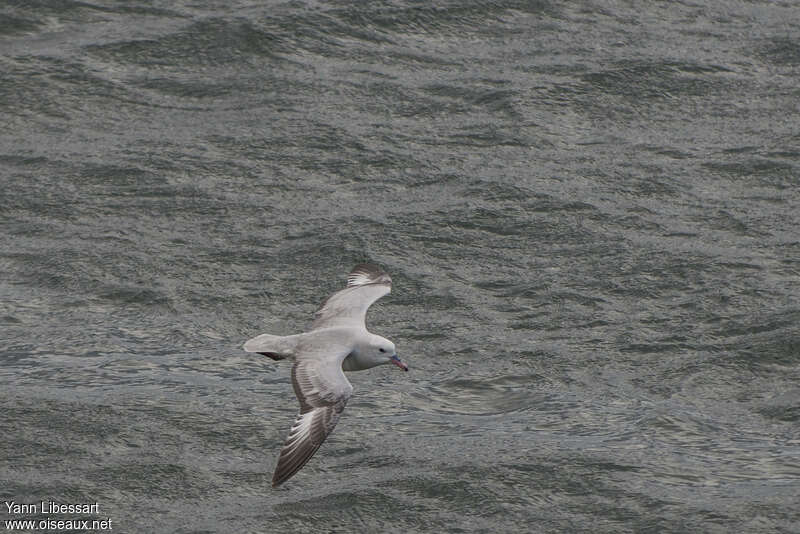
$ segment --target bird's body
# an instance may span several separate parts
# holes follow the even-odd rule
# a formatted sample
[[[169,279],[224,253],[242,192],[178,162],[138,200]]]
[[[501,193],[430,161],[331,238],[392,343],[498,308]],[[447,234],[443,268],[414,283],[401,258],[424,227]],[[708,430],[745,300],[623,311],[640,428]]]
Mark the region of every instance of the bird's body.
[[[397,356],[394,344],[385,338],[368,332],[365,325],[365,314],[370,305],[382,296],[390,292],[392,279],[374,265],[360,264],[353,268],[348,278],[347,287],[331,296],[318,311],[310,332],[288,336],[260,335],[244,343],[245,351],[263,354],[275,360],[294,359],[292,378],[295,393],[300,403],[300,411],[281,451],[272,484],[276,486],[288,480],[310,459],[335,426],[353,390],[343,371],[358,371],[391,362],[407,371],[407,367]]]

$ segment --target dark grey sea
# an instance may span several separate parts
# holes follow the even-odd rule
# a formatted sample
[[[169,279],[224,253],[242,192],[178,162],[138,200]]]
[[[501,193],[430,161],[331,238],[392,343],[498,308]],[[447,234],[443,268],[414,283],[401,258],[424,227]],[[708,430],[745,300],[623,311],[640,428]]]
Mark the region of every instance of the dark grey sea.
[[[146,533],[798,533],[800,525],[800,4],[786,1],[491,1],[3,0],[0,7],[0,514],[5,530],[93,532]],[[287,364],[243,352],[242,342],[260,333],[289,334],[307,330],[314,311],[360,261],[381,265],[394,279],[393,292],[370,309],[368,328],[394,341],[411,372],[387,366],[348,375],[356,390],[334,433],[299,474],[275,490],[270,485],[277,455],[298,410]],[[54,515],[49,502],[74,506]]]

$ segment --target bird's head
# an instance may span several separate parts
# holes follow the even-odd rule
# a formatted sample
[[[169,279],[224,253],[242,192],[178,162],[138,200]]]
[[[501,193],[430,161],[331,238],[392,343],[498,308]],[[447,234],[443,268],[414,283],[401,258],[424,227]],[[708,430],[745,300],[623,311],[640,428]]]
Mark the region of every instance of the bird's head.
[[[377,335],[373,335],[367,349],[371,359],[378,365],[390,363],[395,365],[408,372],[408,367],[398,356],[394,343],[389,340]]]

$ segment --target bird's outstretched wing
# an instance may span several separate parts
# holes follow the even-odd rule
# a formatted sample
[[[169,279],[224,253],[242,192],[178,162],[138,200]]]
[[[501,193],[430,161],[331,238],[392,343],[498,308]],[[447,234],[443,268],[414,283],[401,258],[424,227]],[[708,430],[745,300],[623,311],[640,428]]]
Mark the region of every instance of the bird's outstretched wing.
[[[316,313],[314,322],[312,326],[312,330],[342,326],[349,326],[364,327],[367,309],[377,300],[390,292],[392,280],[389,275],[376,266],[368,264],[359,264],[353,268],[348,277],[347,287],[331,296]]]
[[[272,481],[272,486],[278,486],[290,478],[303,467],[333,430],[352,393],[352,387],[342,371],[341,362],[343,357],[334,356],[325,358],[303,357],[298,359],[292,370],[292,380],[295,392],[300,404],[300,411],[280,453],[277,466]]]

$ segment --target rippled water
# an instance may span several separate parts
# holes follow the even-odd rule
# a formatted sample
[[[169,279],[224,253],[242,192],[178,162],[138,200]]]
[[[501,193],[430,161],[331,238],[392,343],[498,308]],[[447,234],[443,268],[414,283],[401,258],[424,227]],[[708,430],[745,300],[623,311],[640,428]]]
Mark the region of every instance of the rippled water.
[[[797,532],[800,480],[800,137],[797,126],[800,79],[800,21],[794,2],[444,2],[81,2],[42,0],[0,5],[0,332],[0,496],[6,502],[96,503],[117,532]],[[349,375],[356,391],[334,433],[307,466],[278,490],[269,486],[277,454],[297,411],[288,366],[243,353],[241,343],[259,333],[288,334],[304,330],[322,299],[343,285],[348,268],[361,261],[377,262],[393,276],[394,291],[369,311],[370,330],[394,340],[412,372],[379,368]],[[4,504],[1,519],[43,519],[43,514],[10,514]]]

